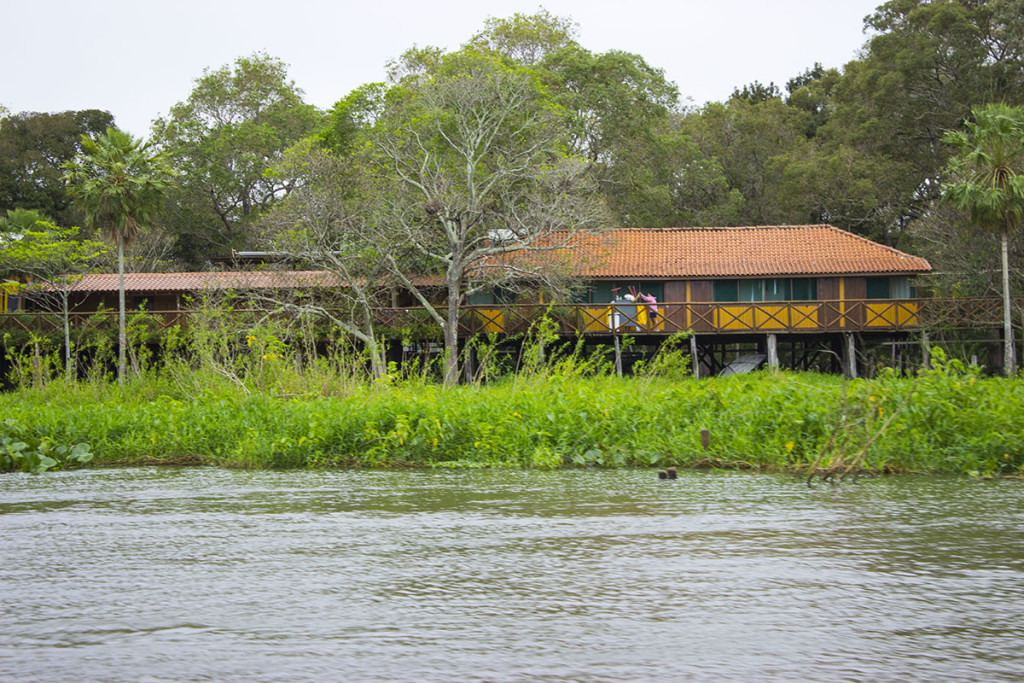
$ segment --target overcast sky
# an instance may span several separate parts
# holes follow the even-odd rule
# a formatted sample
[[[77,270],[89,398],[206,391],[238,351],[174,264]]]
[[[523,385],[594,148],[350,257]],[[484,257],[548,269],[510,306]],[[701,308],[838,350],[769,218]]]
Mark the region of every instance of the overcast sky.
[[[170,3],[147,0],[0,0],[4,63],[0,71],[0,103],[13,112],[100,109],[112,112],[118,126],[138,136],[148,135],[151,121],[187,97],[205,67],[216,68],[259,50],[287,62],[290,75],[312,104],[325,109],[360,84],[383,80],[385,63],[415,44],[455,49],[481,29],[486,18],[534,12],[540,7],[579,23],[579,43],[593,52],[617,49],[640,54],[677,84],[684,99],[695,105],[726,99],[734,88],[754,81],[784,83],[817,61],[828,67],[840,67],[855,58],[866,39],[862,21],[882,0],[678,0],[674,2],[582,0],[519,1],[453,0],[364,0],[360,2],[317,0],[179,0]]]

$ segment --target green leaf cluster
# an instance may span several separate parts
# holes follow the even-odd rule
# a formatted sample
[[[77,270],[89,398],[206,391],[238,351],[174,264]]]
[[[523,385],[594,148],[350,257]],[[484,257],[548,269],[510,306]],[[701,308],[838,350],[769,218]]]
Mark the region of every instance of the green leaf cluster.
[[[90,462],[93,457],[90,445],[84,442],[71,445],[57,443],[52,437],[35,433],[25,425],[13,419],[5,419],[0,425],[0,472],[20,471],[24,472],[39,473],[56,468],[84,465]]]

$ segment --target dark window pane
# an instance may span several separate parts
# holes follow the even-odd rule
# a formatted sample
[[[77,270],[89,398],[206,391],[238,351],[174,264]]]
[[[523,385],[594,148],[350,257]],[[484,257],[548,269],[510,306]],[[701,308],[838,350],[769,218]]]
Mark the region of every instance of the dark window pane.
[[[786,301],[791,299],[791,293],[790,280],[787,278],[773,278],[764,281],[764,300],[769,301]]]
[[[867,278],[866,295],[868,299],[885,299],[890,298],[889,277],[882,277],[880,278]]]
[[[716,280],[714,283],[714,301],[719,302],[734,302],[738,300],[737,285],[737,280]]]

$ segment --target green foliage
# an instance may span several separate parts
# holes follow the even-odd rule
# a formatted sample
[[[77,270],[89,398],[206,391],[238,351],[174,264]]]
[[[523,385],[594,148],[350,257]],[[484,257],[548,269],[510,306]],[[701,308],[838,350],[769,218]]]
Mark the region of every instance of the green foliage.
[[[974,223],[981,228],[999,231],[1001,240],[1004,339],[1004,368],[1008,375],[1015,375],[1016,365],[1013,335],[1009,265],[1009,236],[1018,232],[1024,220],[1024,107],[1011,107],[1004,104],[997,104],[973,109],[974,122],[965,123],[966,131],[949,131],[943,139],[958,149],[959,153],[951,160],[948,171],[951,181],[942,186],[943,197],[960,210],[969,212]]]
[[[981,228],[1007,234],[1018,229],[1024,221],[1024,107],[1012,107],[1001,103],[974,108],[972,112],[973,121],[967,121],[964,125],[965,130],[948,131],[943,140],[957,149],[958,153],[951,159],[947,172],[950,181],[943,185],[943,196],[959,209],[969,212],[973,221]]]
[[[97,227],[117,244],[119,284],[119,351],[118,378],[123,382],[126,372],[126,351],[128,346],[125,316],[125,296],[123,283],[125,246],[133,241],[141,229],[156,215],[171,184],[170,178],[172,174],[166,153],[154,151],[150,144],[114,128],[107,128],[106,132],[93,139],[83,136],[82,143],[83,153],[75,160],[64,165],[67,171],[65,178],[69,183],[73,194],[85,210],[86,222],[91,227]]]
[[[84,135],[81,141],[82,153],[74,160],[64,165],[70,190],[83,207],[87,225],[98,228],[119,244],[130,243],[139,231],[153,219],[160,208],[172,174],[166,154],[154,150],[151,145],[115,128],[108,127],[105,132],[93,138]]]
[[[290,190],[292,185],[267,172],[287,148],[316,131],[321,125],[321,113],[302,100],[302,92],[288,77],[285,63],[260,52],[213,70],[205,70],[187,99],[173,106],[168,116],[154,122],[153,135],[164,151],[169,154],[180,177],[179,187],[170,197],[167,227],[176,236],[178,256],[191,263],[202,263],[212,254],[229,255],[232,248],[244,248],[245,232],[257,218]]]
[[[70,161],[81,152],[81,135],[98,135],[114,122],[109,112],[94,110],[53,113],[21,113],[4,117],[0,130],[0,214],[15,209],[29,209],[41,211],[57,224],[71,225],[81,221],[81,215],[75,209],[70,195],[62,179],[62,164]]]
[[[1024,474],[1024,388],[1017,379],[985,378],[936,352],[934,368],[909,379],[886,373],[874,380],[854,380],[809,374],[757,373],[699,381],[661,376],[620,379],[606,374],[579,376],[576,366],[554,360],[543,374],[451,388],[391,372],[383,382],[350,381],[343,390],[329,390],[315,361],[298,368],[281,338],[269,332],[256,334],[251,347],[261,354],[246,371],[246,388],[199,365],[192,383],[183,383],[181,374],[154,374],[121,387],[107,383],[53,384],[0,396],[0,411],[53,444],[91,443],[97,464],[205,464],[234,467],[533,467],[710,466],[817,472],[853,465],[854,471],[959,473],[982,476]],[[266,363],[257,371],[262,356],[279,352],[292,384],[285,384]],[[11,434],[11,443],[30,443],[25,431]],[[710,430],[710,449],[701,448],[701,429]]]
[[[92,460],[93,455],[89,443],[78,443],[71,446],[56,443],[50,436],[37,434],[20,422],[7,418],[0,425],[0,472],[17,471],[39,473],[55,468],[86,464]]]

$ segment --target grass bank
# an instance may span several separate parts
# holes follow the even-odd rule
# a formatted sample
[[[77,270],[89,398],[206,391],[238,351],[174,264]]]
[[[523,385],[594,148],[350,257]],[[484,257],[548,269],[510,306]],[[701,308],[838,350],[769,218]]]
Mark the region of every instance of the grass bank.
[[[427,381],[352,384],[328,394],[285,395],[248,391],[211,377],[192,379],[203,391],[181,392],[181,385],[155,373],[121,386],[108,382],[62,383],[0,395],[3,420],[0,436],[10,469],[21,469],[10,454],[20,444],[20,453],[43,453],[60,467],[88,465],[197,464],[250,468],[460,466],[564,467],[695,466],[983,474],[1018,474],[1024,471],[1024,383],[1015,379],[986,378],[940,358],[939,367],[913,378],[885,377],[853,381],[813,374],[755,374],[705,380],[662,377],[626,378],[548,374],[512,377],[487,385],[445,389]],[[87,445],[87,457],[72,457],[75,444]],[[707,450],[702,446],[702,429],[711,434]]]

